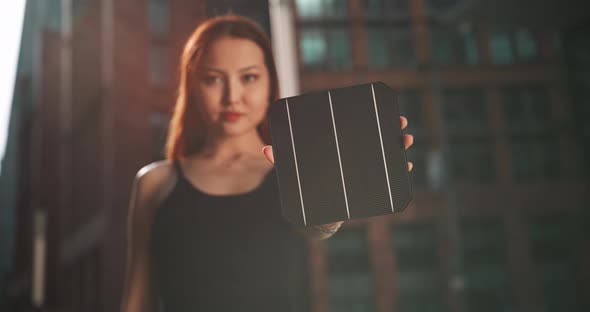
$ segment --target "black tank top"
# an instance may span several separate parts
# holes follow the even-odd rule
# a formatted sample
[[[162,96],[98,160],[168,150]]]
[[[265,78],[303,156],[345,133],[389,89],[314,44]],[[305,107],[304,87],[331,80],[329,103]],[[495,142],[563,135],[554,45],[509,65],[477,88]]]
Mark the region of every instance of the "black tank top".
[[[304,240],[294,233],[293,227],[282,218],[275,169],[271,170],[260,185],[251,191],[234,195],[213,195],[202,192],[188,181],[177,163],[174,164],[178,173],[178,180],[172,192],[159,207],[154,221],[151,244],[152,272],[153,280],[162,312],[202,311],[206,312],[225,311],[308,311]]]

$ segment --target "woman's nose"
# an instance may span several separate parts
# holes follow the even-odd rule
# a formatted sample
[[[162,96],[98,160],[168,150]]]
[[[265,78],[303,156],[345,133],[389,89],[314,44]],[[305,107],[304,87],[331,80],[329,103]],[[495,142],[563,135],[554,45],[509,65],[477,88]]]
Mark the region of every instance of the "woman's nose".
[[[231,80],[227,83],[226,88],[226,94],[224,104],[226,106],[230,106],[240,101],[240,99],[242,95],[242,89],[239,83]]]

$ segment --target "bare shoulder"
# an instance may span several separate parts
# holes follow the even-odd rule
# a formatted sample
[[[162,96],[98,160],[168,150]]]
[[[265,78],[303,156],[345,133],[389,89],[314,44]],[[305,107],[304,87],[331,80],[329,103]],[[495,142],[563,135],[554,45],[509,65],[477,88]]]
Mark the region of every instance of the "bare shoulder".
[[[165,160],[161,161],[154,162],[145,166],[138,171],[135,178],[135,180],[143,184],[160,184],[173,177],[177,174],[174,169],[174,165],[171,161]]]
[[[170,192],[176,183],[177,179],[177,174],[172,161],[164,160],[149,164],[140,169],[135,176],[134,187],[138,201],[144,203],[157,203],[162,201]]]

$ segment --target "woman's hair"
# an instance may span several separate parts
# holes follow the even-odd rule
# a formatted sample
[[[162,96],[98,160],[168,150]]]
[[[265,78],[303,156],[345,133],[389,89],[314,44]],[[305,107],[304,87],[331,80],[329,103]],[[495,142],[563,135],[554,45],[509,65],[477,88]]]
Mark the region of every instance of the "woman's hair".
[[[166,159],[174,160],[200,152],[204,145],[207,134],[207,126],[202,115],[203,109],[199,109],[195,94],[192,89],[195,85],[196,73],[204,52],[215,40],[225,37],[251,40],[259,46],[263,52],[265,64],[269,74],[270,85],[269,104],[279,98],[279,85],[270,40],[263,30],[254,22],[247,18],[233,14],[229,14],[208,19],[193,32],[185,44],[180,61],[180,75],[178,93],[174,110],[169,126],[166,147]],[[264,118],[257,128],[259,134],[265,143],[270,144],[270,140],[267,120]]]

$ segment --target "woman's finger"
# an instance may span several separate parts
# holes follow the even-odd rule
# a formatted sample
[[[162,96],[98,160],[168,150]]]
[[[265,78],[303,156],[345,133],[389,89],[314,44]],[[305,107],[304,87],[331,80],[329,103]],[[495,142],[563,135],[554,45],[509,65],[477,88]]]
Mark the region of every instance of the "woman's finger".
[[[413,163],[412,162],[408,162],[408,171],[412,171],[413,167]]]
[[[402,128],[402,130],[406,128],[408,124],[408,121],[406,117],[402,116],[400,116],[401,130]]]
[[[411,146],[412,146],[414,142],[414,138],[413,135],[409,134],[404,134],[403,137],[404,148],[407,149]]]

